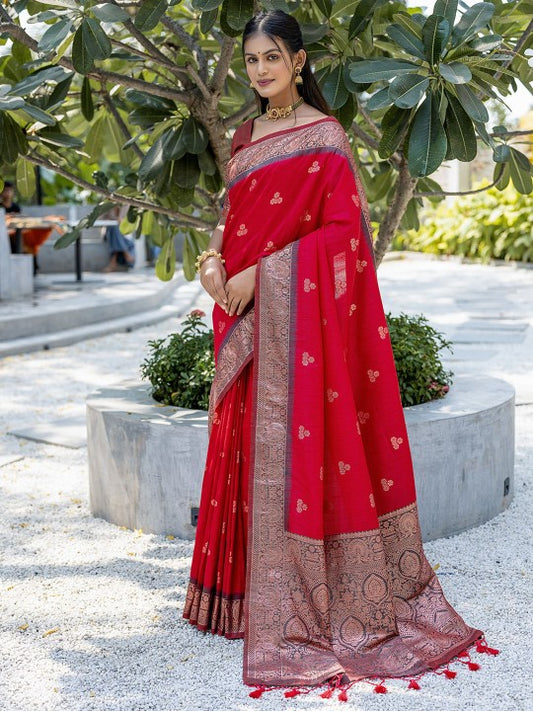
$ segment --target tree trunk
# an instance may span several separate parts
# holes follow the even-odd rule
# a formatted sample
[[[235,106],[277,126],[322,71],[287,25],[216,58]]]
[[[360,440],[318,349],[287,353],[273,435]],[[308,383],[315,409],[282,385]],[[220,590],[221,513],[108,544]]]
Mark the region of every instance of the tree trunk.
[[[409,201],[413,196],[417,183],[417,179],[411,176],[408,169],[407,160],[402,156],[399,168],[399,174],[393,199],[380,226],[377,238],[374,247],[375,251],[376,267],[380,264],[386,251],[389,246],[405,212]]]

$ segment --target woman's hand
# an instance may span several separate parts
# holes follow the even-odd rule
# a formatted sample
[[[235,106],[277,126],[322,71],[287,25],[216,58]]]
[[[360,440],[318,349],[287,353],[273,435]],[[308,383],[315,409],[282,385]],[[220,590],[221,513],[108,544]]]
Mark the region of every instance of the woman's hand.
[[[254,297],[255,287],[256,265],[255,264],[235,275],[227,281],[225,289],[227,297],[227,312],[231,317],[235,314],[240,316],[246,307]]]
[[[203,262],[200,273],[200,281],[203,287],[219,306],[227,313],[228,309],[227,297],[225,289],[226,281],[226,270],[218,257],[210,257]]]

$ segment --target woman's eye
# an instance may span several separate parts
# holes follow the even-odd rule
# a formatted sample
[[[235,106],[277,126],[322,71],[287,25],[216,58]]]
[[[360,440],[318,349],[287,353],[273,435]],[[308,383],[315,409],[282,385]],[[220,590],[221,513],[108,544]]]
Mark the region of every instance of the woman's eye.
[[[273,60],[277,60],[278,59],[278,55],[269,55],[269,57],[268,58]]]

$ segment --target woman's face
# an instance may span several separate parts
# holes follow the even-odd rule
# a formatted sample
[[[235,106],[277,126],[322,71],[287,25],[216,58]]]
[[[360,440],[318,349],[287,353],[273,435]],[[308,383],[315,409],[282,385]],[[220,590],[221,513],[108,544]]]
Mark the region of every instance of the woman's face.
[[[266,35],[258,33],[246,39],[244,50],[244,56],[247,73],[254,87],[261,96],[270,99],[276,99],[290,103],[298,96],[294,83],[295,74],[294,69],[295,65],[303,66],[303,61],[299,52],[292,57],[281,39],[275,38],[281,50],[277,47],[275,42]]]

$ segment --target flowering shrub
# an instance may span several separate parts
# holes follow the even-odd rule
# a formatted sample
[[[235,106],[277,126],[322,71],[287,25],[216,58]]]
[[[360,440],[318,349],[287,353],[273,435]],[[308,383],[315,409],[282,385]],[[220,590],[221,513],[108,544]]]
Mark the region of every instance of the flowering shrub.
[[[404,314],[393,316],[388,312],[387,320],[399,383],[402,402],[404,407],[418,404],[443,397],[449,389],[453,373],[444,369],[438,352],[445,348],[451,350],[451,343],[429,324],[423,315],[411,316]]]
[[[151,351],[141,366],[141,376],[151,382],[153,398],[164,404],[194,409],[207,409],[211,383],[215,374],[213,332],[203,323],[204,312],[196,309],[185,319],[182,331],[161,339],[149,341]],[[450,347],[450,343],[430,325],[423,316],[392,315],[387,313],[387,320],[393,350],[403,406],[410,406],[443,397],[448,390],[452,375],[451,371],[445,371],[439,358],[439,350]]]
[[[202,320],[206,313],[198,309],[194,309],[185,320],[181,332],[169,335],[166,339],[148,341],[151,351],[140,367],[142,378],[149,380],[152,386],[152,397],[163,404],[194,409],[207,409],[211,383],[215,373],[214,356],[213,333]]]

